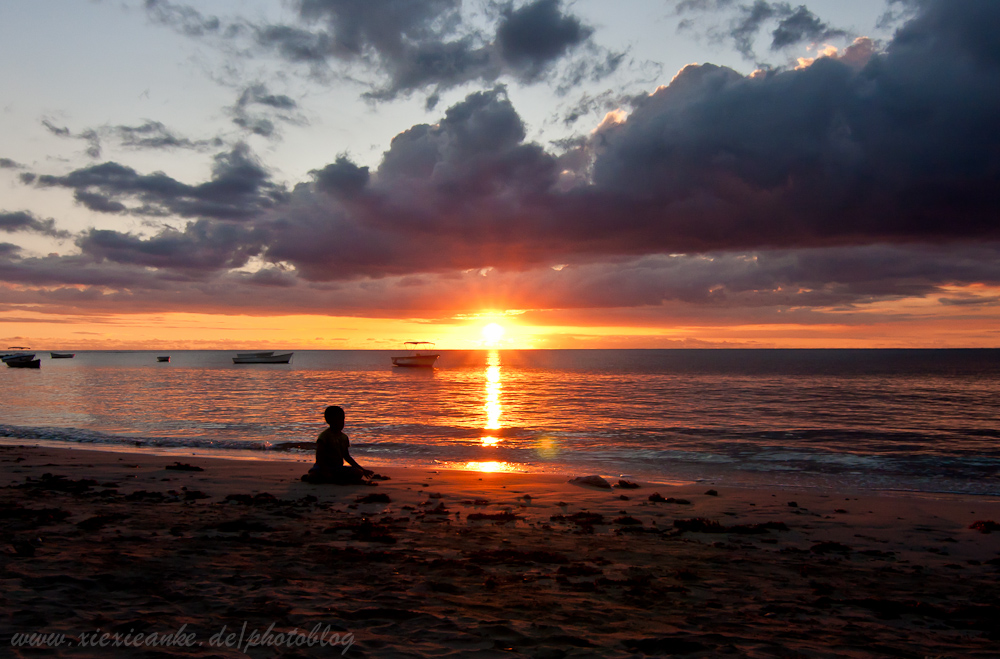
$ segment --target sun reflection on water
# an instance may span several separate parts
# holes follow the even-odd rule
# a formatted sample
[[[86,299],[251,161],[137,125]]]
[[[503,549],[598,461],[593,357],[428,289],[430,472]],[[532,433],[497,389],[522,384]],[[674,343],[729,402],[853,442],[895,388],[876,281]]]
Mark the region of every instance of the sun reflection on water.
[[[509,462],[493,461],[471,461],[465,463],[463,468],[467,470],[490,473],[495,472],[514,472],[519,471],[517,467]]]
[[[499,351],[493,350],[487,355],[487,366],[485,374],[485,402],[484,407],[486,415],[484,430],[498,430],[502,428],[501,418],[502,408],[500,399],[502,390],[501,375],[501,364]],[[499,437],[489,435],[481,437],[481,445],[485,447],[496,447],[501,440]]]

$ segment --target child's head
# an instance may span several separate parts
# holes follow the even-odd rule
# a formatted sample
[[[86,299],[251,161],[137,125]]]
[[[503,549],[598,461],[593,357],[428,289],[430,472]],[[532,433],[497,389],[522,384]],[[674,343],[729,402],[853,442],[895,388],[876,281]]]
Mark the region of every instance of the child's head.
[[[344,428],[345,420],[345,413],[342,407],[338,406],[328,406],[324,412],[324,417],[327,423],[333,428],[337,430],[341,430]]]

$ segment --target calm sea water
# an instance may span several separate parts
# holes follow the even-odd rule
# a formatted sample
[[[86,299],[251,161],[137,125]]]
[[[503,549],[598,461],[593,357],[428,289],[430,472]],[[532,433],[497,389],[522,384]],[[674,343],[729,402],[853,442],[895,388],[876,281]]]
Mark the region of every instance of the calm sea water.
[[[161,450],[284,458],[274,444],[313,440],[322,428],[323,407],[336,403],[346,408],[353,451],[363,464],[432,465],[490,470],[509,469],[681,481],[704,479],[715,483],[793,485],[1000,494],[1000,350],[585,350],[581,351],[444,351],[435,370],[393,369],[384,351],[297,351],[290,365],[232,365],[232,352],[200,351],[172,352],[170,363],[157,363],[153,352],[79,352],[74,359],[52,360],[43,352],[41,370],[0,369],[0,435],[7,444],[23,439],[69,446],[111,445],[137,451]]]

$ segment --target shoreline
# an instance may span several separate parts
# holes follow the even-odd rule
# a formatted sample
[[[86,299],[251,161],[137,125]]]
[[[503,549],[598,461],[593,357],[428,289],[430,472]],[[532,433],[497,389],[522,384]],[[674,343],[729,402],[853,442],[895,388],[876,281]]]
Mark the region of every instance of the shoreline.
[[[968,527],[975,521],[1000,520],[1000,502],[991,497],[906,495],[640,483],[641,488],[605,490],[568,483],[562,475],[387,468],[378,486],[319,486],[299,482],[305,463],[0,446],[0,529],[0,604],[5,614],[0,641],[18,656],[35,656],[36,650],[11,646],[15,634],[54,632],[77,644],[96,631],[169,635],[184,625],[204,646],[167,648],[190,656],[275,656],[276,648],[209,647],[209,639],[222,628],[282,632],[321,629],[353,638],[347,657],[443,656],[524,657],[761,656],[994,656],[1000,598],[991,587],[1000,569],[1000,532],[984,533]],[[331,656],[331,647],[301,646],[291,656]],[[120,647],[113,655],[148,656],[148,648]],[[73,656],[80,646],[50,649],[55,656]],[[200,470],[166,469],[177,461]]]
[[[606,478],[616,479],[622,476],[668,486],[690,485],[697,486],[719,486],[744,490],[808,491],[829,493],[848,492],[867,496],[886,495],[941,497],[977,497],[1000,500],[1000,491],[996,494],[939,489],[923,489],[899,487],[860,486],[838,482],[829,474],[807,474],[806,478],[810,483],[792,483],[768,482],[766,472],[752,472],[759,477],[756,482],[726,478],[729,474],[714,477],[672,478],[643,475],[599,474]],[[196,447],[133,446],[126,444],[77,444],[56,440],[30,439],[0,436],[0,451],[10,447],[42,448],[59,451],[88,451],[151,457],[193,458],[210,460],[313,464],[312,454],[271,448],[251,449],[216,449]],[[443,462],[432,464],[413,462],[400,464],[398,460],[365,454],[363,450],[356,453],[358,459],[375,467],[376,471],[386,469],[431,470],[486,473],[481,470],[453,467],[459,462]],[[516,463],[513,469],[497,469],[488,473],[535,474],[567,478],[598,473],[583,467],[574,470],[572,464],[560,463],[559,468],[531,470],[529,463]]]

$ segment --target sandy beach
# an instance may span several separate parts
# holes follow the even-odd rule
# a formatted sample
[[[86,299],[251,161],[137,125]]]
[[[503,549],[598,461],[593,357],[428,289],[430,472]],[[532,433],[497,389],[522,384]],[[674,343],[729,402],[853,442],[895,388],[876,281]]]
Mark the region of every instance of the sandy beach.
[[[976,521],[1000,521],[1000,501],[974,497],[725,488],[707,484],[606,489],[567,482],[571,476],[387,468],[377,486],[316,486],[297,480],[309,463],[246,461],[3,445],[0,449],[0,571],[1,643],[13,656],[428,657],[996,657],[998,644],[1000,532]]]

